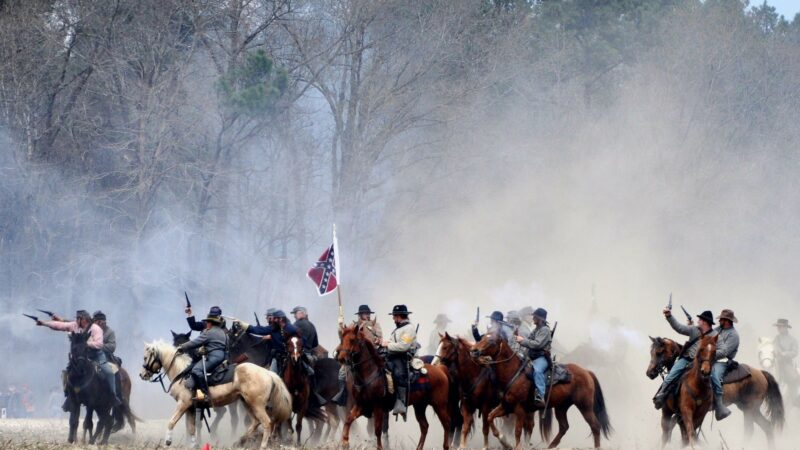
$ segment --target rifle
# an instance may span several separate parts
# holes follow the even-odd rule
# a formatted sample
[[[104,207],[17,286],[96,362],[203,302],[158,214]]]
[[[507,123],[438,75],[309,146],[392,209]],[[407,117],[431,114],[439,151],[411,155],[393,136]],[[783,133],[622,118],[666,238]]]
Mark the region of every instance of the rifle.
[[[256,321],[256,325],[260,327],[261,325],[258,317],[255,311],[254,314],[253,312]]]
[[[52,318],[54,318],[56,314],[50,311],[39,309],[36,310],[39,311],[47,315]]]
[[[693,320],[691,315],[681,304],[681,308],[686,316],[689,323],[690,324],[692,324]]]
[[[546,395],[545,404],[543,411],[547,411],[549,404],[553,385],[555,369],[555,363],[556,359],[554,355],[551,354],[550,358],[550,381],[548,391]],[[557,329],[558,321],[555,321],[553,327],[551,331],[551,346],[552,344],[552,340],[554,336]]]
[[[22,315],[31,319],[37,322],[39,321],[38,317],[31,315],[30,315],[23,313]]]
[[[186,306],[187,308],[191,308],[192,306],[189,299],[187,292],[185,290],[184,295],[185,293]]]

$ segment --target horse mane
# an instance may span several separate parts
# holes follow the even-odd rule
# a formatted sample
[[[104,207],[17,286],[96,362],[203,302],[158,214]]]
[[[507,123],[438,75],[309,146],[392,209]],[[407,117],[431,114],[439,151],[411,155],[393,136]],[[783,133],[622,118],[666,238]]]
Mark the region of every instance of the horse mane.
[[[383,359],[371,341],[367,337],[363,330],[356,324],[345,326],[342,332],[342,338],[347,334],[352,334],[356,333],[356,339],[366,344],[364,347],[368,350],[372,359],[376,362],[376,364],[380,369],[384,368],[385,364]],[[359,330],[356,330],[357,326]]]
[[[461,336],[454,336],[458,343],[464,346],[468,349],[472,347],[473,343],[467,339]]]
[[[171,365],[173,368],[177,369],[179,373],[186,369],[192,361],[188,355],[175,355],[177,349],[170,344],[160,339],[146,344],[145,345],[146,350],[151,349],[158,354],[164,369],[165,369]],[[172,352],[174,356],[174,361],[164,361],[164,355],[169,352]]]

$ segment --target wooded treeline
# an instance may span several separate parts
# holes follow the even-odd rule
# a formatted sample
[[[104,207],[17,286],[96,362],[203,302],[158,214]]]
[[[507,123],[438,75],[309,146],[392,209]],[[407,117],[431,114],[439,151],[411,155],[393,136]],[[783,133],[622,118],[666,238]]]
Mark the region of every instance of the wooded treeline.
[[[84,298],[107,299],[128,313],[186,289],[230,305],[264,303],[292,294],[310,263],[328,243],[332,221],[348,244],[349,284],[366,299],[372,294],[371,275],[392,265],[394,246],[410,240],[407,226],[458,212],[475,197],[500,192],[506,182],[580,156],[586,147],[569,139],[588,124],[644,146],[655,141],[698,164],[721,159],[742,160],[754,147],[788,172],[796,171],[800,126],[786,126],[788,117],[800,117],[800,17],[787,22],[766,4],[751,7],[738,0],[621,0],[617,1],[403,0],[108,0],[2,0],[0,12],[0,297],[12,300],[67,302],[64,307],[81,306]],[[633,108],[644,117],[661,117],[643,131],[618,118]],[[667,172],[672,157],[663,155]]]

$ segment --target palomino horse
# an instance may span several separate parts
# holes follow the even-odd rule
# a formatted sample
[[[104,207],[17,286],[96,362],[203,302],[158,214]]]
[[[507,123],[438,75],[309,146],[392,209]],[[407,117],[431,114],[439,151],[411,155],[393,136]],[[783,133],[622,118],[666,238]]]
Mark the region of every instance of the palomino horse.
[[[770,448],[774,443],[774,430],[782,428],[784,421],[784,409],[782,397],[777,382],[769,372],[750,367],[751,376],[741,380],[723,385],[725,404],[735,404],[744,414],[744,430],[748,439],[752,436],[755,422],[765,432]],[[645,374],[651,379],[655,379],[658,375],[668,373],[681,352],[682,346],[674,341],[666,338],[651,337],[652,342],[650,351],[651,359]],[[662,448],[669,441],[671,432],[678,419],[677,415],[681,413],[674,398],[668,398],[662,410]],[[769,421],[761,412],[761,407],[765,402]],[[683,441],[686,442],[686,434]]]
[[[212,435],[217,435],[217,431],[220,423],[224,417],[226,409],[230,412],[232,433],[236,433],[239,421],[238,410],[238,402],[234,402],[226,407],[214,408],[214,419],[210,426],[210,431]],[[190,341],[191,334],[191,330],[187,333],[177,333],[171,330],[173,338],[172,345],[176,347]],[[189,353],[191,357],[195,350],[191,350]]]
[[[460,449],[466,449],[468,435],[474,426],[474,412],[480,411],[482,418],[484,442],[484,449],[489,448],[489,433],[490,427],[495,435],[500,434],[494,424],[488,420],[489,413],[499,402],[499,396],[496,388],[492,380],[493,376],[492,370],[477,363],[469,354],[473,344],[462,338],[451,336],[447,332],[441,338],[433,364],[440,363],[446,367],[459,385],[460,389],[460,410],[463,421],[460,442]]]
[[[297,446],[301,446],[302,422],[304,418],[325,422],[325,414],[320,408],[310,406],[311,388],[311,383],[304,367],[303,354],[303,345],[301,339],[297,337],[292,337],[286,342],[288,358],[284,365],[283,379],[292,396],[292,410],[295,414],[296,420],[295,428],[296,432]],[[316,427],[313,437],[317,441],[322,431],[322,425]]]
[[[348,377],[352,376],[352,407],[345,422],[341,440],[345,447],[349,446],[349,432],[352,424],[359,416],[373,417],[378,450],[383,448],[381,435],[385,416],[393,403],[393,396],[388,393],[384,362],[377,350],[361,330],[358,324],[343,328],[340,346],[336,349],[337,359],[348,367]],[[450,441],[450,419],[449,415],[450,389],[447,369],[442,366],[424,365],[428,382],[426,388],[410,390],[408,405],[414,407],[415,416],[420,426],[421,436],[416,450],[422,450],[429,426],[425,414],[428,405],[432,406],[443,427],[444,433],[443,449],[448,450]]]
[[[473,348],[470,354],[485,366],[494,366],[497,382],[501,395],[501,403],[490,412],[488,420],[491,424],[497,418],[512,413],[516,414],[515,440],[515,450],[521,449],[521,436],[527,411],[535,409],[529,402],[529,393],[533,388],[532,382],[525,374],[525,367],[522,360],[510,347],[505,339],[496,333],[487,333]],[[566,364],[572,375],[570,383],[556,384],[550,389],[548,406],[554,409],[560,430],[548,447],[554,448],[558,445],[569,427],[567,413],[570,406],[576,405],[591,429],[595,447],[599,449],[601,434],[607,438],[612,430],[606,409],[604,397],[598,380],[592,372],[574,364]],[[540,424],[544,440],[549,438],[551,420],[547,414]],[[501,438],[498,431],[494,428],[495,437]],[[508,443],[501,441],[505,447],[510,447]]]
[[[209,396],[214,407],[224,406],[240,399],[244,402],[247,411],[251,418],[251,423],[241,440],[243,442],[255,433],[260,424],[264,430],[260,447],[264,450],[276,425],[288,420],[291,415],[291,396],[283,383],[277,375],[253,364],[244,363],[236,366],[232,382],[209,387]],[[187,414],[187,431],[191,436],[193,448],[197,446],[192,393],[182,382],[175,382],[178,375],[184,372],[192,361],[188,356],[177,354],[176,348],[162,341],[156,341],[145,345],[143,366],[140,375],[143,380],[149,380],[163,370],[171,382],[169,393],[177,401],[177,407],[168,424],[165,440],[165,445],[171,445],[173,428],[182,415]]]

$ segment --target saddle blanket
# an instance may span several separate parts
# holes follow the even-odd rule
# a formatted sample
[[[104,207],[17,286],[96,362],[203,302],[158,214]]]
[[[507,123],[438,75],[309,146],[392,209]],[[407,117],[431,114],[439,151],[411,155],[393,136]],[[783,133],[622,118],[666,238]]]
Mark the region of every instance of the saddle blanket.
[[[570,383],[572,379],[572,375],[564,364],[555,363],[553,368],[548,369],[545,374],[547,386],[551,385],[550,384],[554,385],[559,384]],[[551,383],[551,377],[553,378]]]
[[[742,380],[746,378],[751,376],[751,371],[750,367],[744,364],[736,364],[734,368],[727,371],[723,378],[722,383],[725,384],[734,383]]]
[[[232,382],[234,377],[235,371],[237,364],[222,364],[215,369],[214,372],[208,375],[208,382],[209,386],[214,386],[228,383]]]

